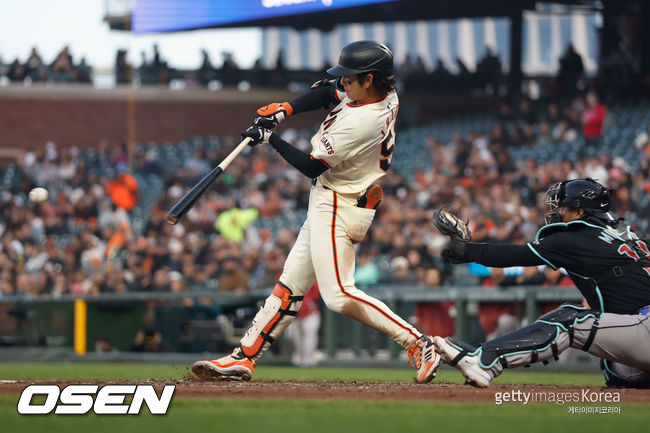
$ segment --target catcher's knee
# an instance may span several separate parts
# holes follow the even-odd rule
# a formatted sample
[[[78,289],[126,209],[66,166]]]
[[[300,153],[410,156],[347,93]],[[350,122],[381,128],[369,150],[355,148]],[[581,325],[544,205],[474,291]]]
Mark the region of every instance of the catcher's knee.
[[[558,309],[548,313],[538,319],[535,323],[484,343],[480,349],[481,353],[480,360],[483,367],[490,368],[498,362],[504,368],[522,366],[537,362],[545,362],[552,357],[557,360],[560,353],[570,346],[574,346],[574,326],[590,318],[598,318],[598,313],[570,304],[566,304]],[[594,337],[586,339],[582,349],[587,350]]]
[[[650,388],[650,371],[646,371],[631,367],[622,364],[601,359],[600,366],[605,378],[606,386],[612,388],[640,388],[645,389]]]
[[[569,346],[586,351],[590,348],[598,328],[598,318],[601,316],[599,312],[587,309],[583,306],[570,303],[565,303],[557,309],[545,314],[536,321],[536,323],[545,323],[555,325],[561,328],[561,330],[566,332],[569,338]],[[584,330],[580,330],[579,338],[576,338],[576,326],[584,322],[589,319],[594,319],[591,327],[587,334]]]
[[[293,321],[302,302],[304,296],[293,296],[291,290],[279,281],[275,286],[271,294],[266,300],[263,306],[258,312],[253,321],[250,327],[241,341],[241,349],[246,356],[250,358],[255,358],[278,337],[286,327]]]

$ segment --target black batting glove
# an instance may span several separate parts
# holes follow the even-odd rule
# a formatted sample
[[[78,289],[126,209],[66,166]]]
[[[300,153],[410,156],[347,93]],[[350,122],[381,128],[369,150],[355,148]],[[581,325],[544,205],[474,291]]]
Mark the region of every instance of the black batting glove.
[[[441,252],[441,256],[445,263],[454,264],[465,263],[469,261],[466,255],[466,242],[456,238],[452,238],[449,243],[445,246]]]
[[[244,138],[250,137],[253,140],[248,144],[253,147],[260,143],[268,144],[272,131],[268,129],[254,125],[249,128],[241,133],[241,137]]]

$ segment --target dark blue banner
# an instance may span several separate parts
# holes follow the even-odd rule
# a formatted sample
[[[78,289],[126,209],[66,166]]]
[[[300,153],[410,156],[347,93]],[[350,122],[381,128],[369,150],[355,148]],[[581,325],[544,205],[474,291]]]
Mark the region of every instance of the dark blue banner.
[[[136,0],[132,15],[132,28],[135,33],[161,32],[179,30],[200,28],[290,15],[294,15],[317,12],[331,9],[335,9],[387,2],[396,0]]]

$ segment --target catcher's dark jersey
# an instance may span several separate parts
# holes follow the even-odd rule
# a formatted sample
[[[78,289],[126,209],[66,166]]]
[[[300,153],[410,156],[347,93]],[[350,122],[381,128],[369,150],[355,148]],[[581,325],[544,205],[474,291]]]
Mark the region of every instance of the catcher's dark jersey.
[[[562,267],[566,270],[592,309],[611,313],[626,314],[633,314],[650,303],[650,266],[648,245],[630,232],[628,227],[621,224],[618,230],[607,228],[582,220],[576,220],[568,223],[549,224],[540,229],[534,242],[527,243],[527,247],[544,262],[555,269]],[[636,262],[637,266],[629,265]]]

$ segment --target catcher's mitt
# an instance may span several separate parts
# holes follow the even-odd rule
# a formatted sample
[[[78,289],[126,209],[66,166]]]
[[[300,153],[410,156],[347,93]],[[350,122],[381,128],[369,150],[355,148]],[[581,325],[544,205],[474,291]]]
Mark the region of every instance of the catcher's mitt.
[[[463,221],[457,216],[451,212],[447,211],[448,206],[436,210],[433,217],[433,222],[436,227],[442,234],[450,236],[453,239],[461,240],[466,242],[471,240],[471,232],[467,225],[467,223]]]

